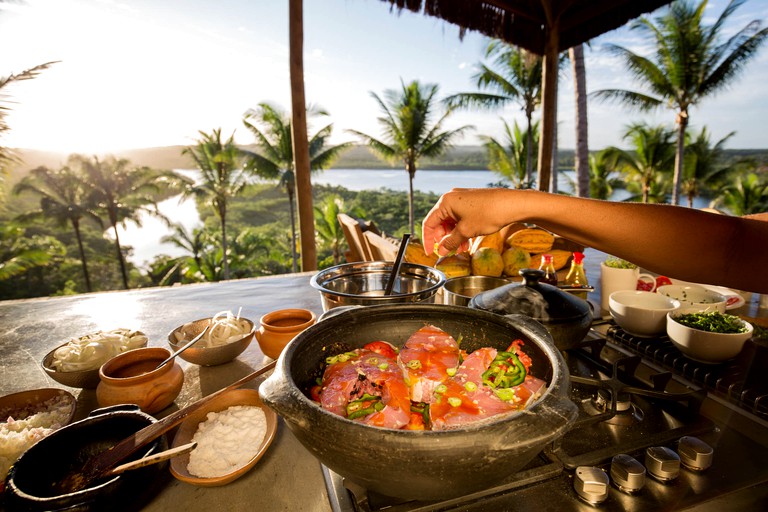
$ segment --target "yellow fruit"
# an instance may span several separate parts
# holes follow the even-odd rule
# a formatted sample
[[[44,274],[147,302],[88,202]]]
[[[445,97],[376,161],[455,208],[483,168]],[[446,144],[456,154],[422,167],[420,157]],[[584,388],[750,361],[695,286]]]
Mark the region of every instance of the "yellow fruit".
[[[429,266],[435,266],[438,259],[437,254],[433,253],[428,255],[424,253],[423,245],[418,242],[412,241],[407,245],[404,260],[407,262]]]
[[[436,268],[444,273],[447,278],[466,276],[471,274],[470,255],[466,252],[443,256],[438,259],[435,265]]]
[[[569,262],[572,256],[572,252],[563,250],[553,249],[545,252],[553,256],[553,263],[555,270],[559,270],[565,267]],[[542,253],[540,254],[535,254],[531,255],[531,260],[534,267],[538,268],[541,262]]]
[[[519,270],[532,267],[532,263],[530,253],[522,249],[513,248],[509,248],[502,253],[502,258],[504,266],[503,272],[506,276],[515,277],[519,277]]]
[[[500,232],[496,232],[491,234],[480,236],[474,239],[470,253],[473,254],[479,249],[485,247],[489,247],[495,249],[501,254],[504,249],[504,245],[505,241]]]
[[[554,235],[540,228],[527,228],[515,232],[508,238],[506,242],[510,247],[523,249],[531,253],[542,253],[547,252],[551,249],[554,242]]]
[[[504,264],[501,253],[496,249],[492,247],[479,247],[471,257],[471,270],[473,275],[497,277],[501,276],[504,268]]]

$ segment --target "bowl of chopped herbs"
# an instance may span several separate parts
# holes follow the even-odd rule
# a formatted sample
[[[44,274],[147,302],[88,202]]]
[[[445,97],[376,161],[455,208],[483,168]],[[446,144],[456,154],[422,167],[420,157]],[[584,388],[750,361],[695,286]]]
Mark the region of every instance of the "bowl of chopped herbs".
[[[674,345],[689,358],[700,362],[713,364],[722,362],[733,358],[738,355],[747,340],[753,335],[754,329],[752,324],[736,316],[717,312],[705,312],[683,309],[667,314],[667,334]]]

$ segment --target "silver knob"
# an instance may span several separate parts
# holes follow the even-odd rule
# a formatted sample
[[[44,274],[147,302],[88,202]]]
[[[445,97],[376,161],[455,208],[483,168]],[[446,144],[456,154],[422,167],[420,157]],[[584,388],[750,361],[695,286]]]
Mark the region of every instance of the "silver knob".
[[[624,492],[632,494],[642,489],[645,484],[646,476],[646,468],[632,456],[625,454],[620,454],[613,457],[610,470],[610,478],[613,484],[619,489]]]
[[[650,475],[661,482],[668,482],[678,477],[680,469],[680,456],[669,448],[660,446],[646,448],[645,457],[645,465]]]
[[[580,466],[576,468],[574,478],[574,488],[579,496],[590,504],[598,504],[604,502],[608,495],[610,481],[608,476],[604,471],[599,468],[591,466]]]
[[[678,452],[682,465],[691,470],[696,471],[701,471],[705,470],[711,466],[713,458],[713,448],[699,438],[691,436],[684,436],[679,439]]]

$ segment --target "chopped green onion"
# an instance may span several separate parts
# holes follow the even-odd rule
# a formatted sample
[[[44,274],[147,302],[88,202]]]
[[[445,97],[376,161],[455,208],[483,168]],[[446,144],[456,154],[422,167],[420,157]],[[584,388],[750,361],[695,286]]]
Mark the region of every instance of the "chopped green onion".
[[[407,364],[408,368],[413,369],[420,369],[422,366],[421,360],[415,359],[414,360],[410,360]]]
[[[449,404],[453,407],[458,407],[462,404],[462,400],[460,398],[456,397],[449,397],[448,400]]]
[[[381,370],[386,370],[388,368],[389,364],[387,363],[382,363],[378,365],[378,368]]]
[[[476,390],[477,390],[477,386],[474,382],[470,381],[467,381],[464,386],[467,391],[472,392]]]
[[[446,392],[447,390],[447,386],[443,384],[439,384],[435,389],[435,393],[441,394]]]
[[[446,374],[451,377],[455,376],[457,369],[455,368],[447,368],[446,370]]]
[[[504,401],[509,401],[515,398],[515,390],[512,388],[502,388],[493,390],[497,397]]]

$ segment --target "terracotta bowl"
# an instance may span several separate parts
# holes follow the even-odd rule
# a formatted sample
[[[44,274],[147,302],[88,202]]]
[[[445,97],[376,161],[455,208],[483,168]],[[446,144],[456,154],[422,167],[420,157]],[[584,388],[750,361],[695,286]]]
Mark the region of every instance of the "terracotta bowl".
[[[126,352],[112,358],[103,365],[99,372],[101,380],[96,390],[97,401],[101,407],[122,404],[134,404],[139,406],[142,411],[148,414],[154,414],[168,407],[180,393],[185,378],[181,366],[173,360],[157,370],[158,365],[172,354],[168,349],[160,347],[146,347]]]
[[[19,392],[0,397],[0,417],[4,422],[10,415],[16,419],[20,418],[19,414],[23,411],[35,413],[41,410],[45,407],[44,403],[57,397],[65,397],[62,405],[68,404],[69,414],[67,421],[60,426],[68,424],[74,417],[76,409],[76,401],[74,396],[67,391],[55,388],[42,388]]]
[[[315,313],[306,309],[283,309],[268,313],[261,317],[255,336],[263,353],[273,359],[277,359],[287,344],[298,334],[316,322],[317,318]]]
[[[221,346],[207,347],[198,342],[177,356],[188,362],[202,366],[213,366],[223,364],[231,361],[238,357],[249,346],[253,339],[255,330],[254,322],[244,318],[240,318],[247,322],[251,329],[241,338]],[[197,335],[212,321],[209,317],[190,322],[177,327],[169,333],[168,338],[169,344],[174,352],[180,348],[188,341]]]
[[[274,411],[264,406],[260,398],[257,390],[247,389],[237,389],[224,393],[211,401],[207,405],[191,414],[181,423],[172,443],[172,447],[180,446],[191,442],[201,422],[205,421],[208,413],[223,411],[230,407],[240,405],[260,407],[264,412],[266,420],[266,432],[262,440],[241,439],[243,449],[250,447],[254,454],[246,465],[232,472],[216,477],[199,477],[192,474],[187,469],[190,458],[190,452],[171,459],[171,473],[178,479],[184,482],[199,486],[209,487],[225,485],[239,478],[252,469],[268,449],[275,435],[277,427],[277,416]]]

